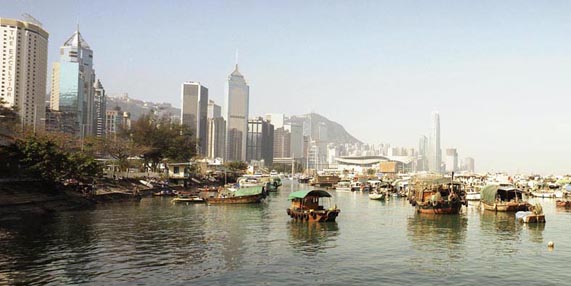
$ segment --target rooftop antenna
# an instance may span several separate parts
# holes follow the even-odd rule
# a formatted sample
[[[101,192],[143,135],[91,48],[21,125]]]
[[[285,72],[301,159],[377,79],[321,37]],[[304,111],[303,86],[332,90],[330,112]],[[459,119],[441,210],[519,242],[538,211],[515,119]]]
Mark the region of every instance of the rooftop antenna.
[[[237,68],[238,65],[238,56],[239,54],[238,47],[235,52],[235,64]]]
[[[32,23],[39,26],[43,26],[43,24],[38,20],[34,17],[27,13],[23,13],[25,14],[22,14],[23,19],[28,22]]]

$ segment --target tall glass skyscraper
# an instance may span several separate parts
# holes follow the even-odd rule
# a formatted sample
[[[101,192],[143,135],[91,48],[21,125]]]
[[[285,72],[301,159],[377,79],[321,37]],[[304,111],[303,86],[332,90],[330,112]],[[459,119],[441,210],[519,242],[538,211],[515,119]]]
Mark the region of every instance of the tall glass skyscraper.
[[[181,91],[181,124],[186,125],[193,131],[197,139],[198,146],[197,147],[197,151],[201,156],[206,156],[208,152],[208,144],[207,140],[208,136],[207,130],[208,126],[207,112],[208,108],[208,89],[204,86],[197,82],[186,82],[182,84]]]
[[[94,125],[96,114],[96,110],[94,100],[95,92],[94,88],[95,80],[95,73],[93,67],[93,52],[78,30],[64,43],[60,50],[60,62],[53,64],[51,99],[50,106],[52,110],[72,114],[75,118],[75,122],[70,122],[73,126],[68,126],[65,130],[72,130],[71,133],[82,136],[91,135],[95,135],[96,127]]]
[[[228,80],[227,93],[225,105],[226,110],[227,130],[227,136],[226,161],[246,161],[246,143],[248,128],[249,102],[249,88],[243,76],[238,70],[238,66],[237,63],[235,69],[230,75]]]
[[[440,118],[438,112],[432,112],[432,124],[430,133],[429,138],[429,148],[428,152],[429,157],[428,159],[429,167],[429,171],[437,173],[440,173],[441,171],[442,156],[440,142]]]

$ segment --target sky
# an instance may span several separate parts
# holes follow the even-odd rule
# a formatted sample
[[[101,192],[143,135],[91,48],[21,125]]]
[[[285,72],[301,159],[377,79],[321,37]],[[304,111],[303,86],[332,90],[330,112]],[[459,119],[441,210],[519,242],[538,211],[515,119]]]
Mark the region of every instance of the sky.
[[[26,12],[38,19],[49,33],[49,71],[59,55],[59,48],[74,32],[78,23],[82,34],[93,50],[96,73],[110,95],[126,92],[134,98],[180,106],[180,85],[185,81],[198,81],[208,87],[210,98],[223,105],[227,77],[234,67],[237,51],[240,70],[250,85],[250,115],[270,113],[302,114],[314,111],[343,125],[352,135],[369,144],[388,143],[394,146],[417,147],[420,135],[428,135],[433,111],[440,112],[442,149],[457,148],[460,157],[475,157],[477,171],[499,171],[550,174],[571,173],[571,125],[570,100],[571,80],[571,1],[215,1],[84,1],[0,0],[0,17],[19,18]]]

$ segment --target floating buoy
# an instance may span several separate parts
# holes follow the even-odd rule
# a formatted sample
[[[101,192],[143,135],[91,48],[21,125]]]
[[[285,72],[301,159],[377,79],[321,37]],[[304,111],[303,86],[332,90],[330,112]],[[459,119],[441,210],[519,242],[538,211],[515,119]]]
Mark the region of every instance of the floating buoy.
[[[554,248],[554,242],[553,241],[549,241],[547,245],[549,249],[550,248]]]

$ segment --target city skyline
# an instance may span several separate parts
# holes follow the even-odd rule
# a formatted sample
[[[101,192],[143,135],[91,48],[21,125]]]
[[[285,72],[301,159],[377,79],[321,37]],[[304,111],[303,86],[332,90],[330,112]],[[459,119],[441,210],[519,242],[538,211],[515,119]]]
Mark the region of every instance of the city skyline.
[[[100,8],[110,2],[63,1],[54,4],[35,1],[1,2],[6,9],[2,17],[18,18],[26,11],[39,19],[50,34],[48,56],[50,66],[57,57],[57,46],[62,43],[79,20],[81,28],[98,54],[97,70],[109,94],[128,92],[139,99],[170,102],[177,106],[179,83],[189,79],[204,82],[215,101],[223,103],[225,79],[236,48],[241,51],[241,67],[247,72],[252,91],[251,114],[260,115],[273,112],[300,114],[315,111],[343,124],[351,134],[368,143],[389,142],[398,146],[414,146],[419,134],[426,134],[426,118],[431,110],[439,110],[442,115],[442,148],[459,148],[461,155],[477,158],[479,170],[558,173],[571,171],[563,159],[571,152],[565,144],[567,138],[544,140],[537,134],[546,129],[556,134],[564,134],[571,125],[565,117],[565,96],[571,88],[563,76],[569,73],[568,56],[564,47],[569,23],[564,16],[570,5],[559,1],[542,5],[531,2],[507,2],[490,7],[487,3],[458,4],[444,9],[444,2],[420,3],[370,3],[351,6],[341,2],[328,5],[307,4],[304,11],[297,10],[299,3],[282,4],[283,13],[271,19],[276,7],[258,2],[244,7],[230,3],[177,3],[182,7],[224,17],[211,20],[199,15],[197,25],[183,21],[182,26],[213,38],[184,51],[188,60],[176,51],[154,45],[155,37],[168,37],[183,45],[189,38],[176,39],[172,31],[161,25],[160,20],[178,16],[176,6],[143,4],[132,7],[119,3],[115,12]],[[127,27],[122,17],[133,18],[152,13],[160,21]],[[334,22],[349,10],[363,20],[356,23],[345,20]],[[377,114],[394,119],[377,128]],[[285,20],[294,13],[300,13],[299,24]],[[130,35],[127,42],[117,46],[117,37]],[[311,20],[313,15],[323,14],[323,24]],[[180,71],[196,59],[196,68]],[[88,15],[78,15],[78,10],[95,11]],[[236,16],[223,11],[228,5]],[[237,15],[254,15],[237,21]],[[117,35],[109,35],[110,28],[116,28]],[[353,44],[337,35],[347,35]],[[287,43],[292,39],[296,40],[296,46]],[[388,15],[386,11],[394,11],[395,16]],[[163,74],[174,74],[168,80]],[[213,42],[221,45],[213,48]]]

